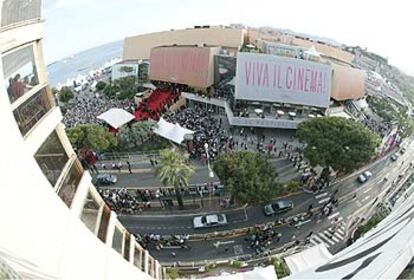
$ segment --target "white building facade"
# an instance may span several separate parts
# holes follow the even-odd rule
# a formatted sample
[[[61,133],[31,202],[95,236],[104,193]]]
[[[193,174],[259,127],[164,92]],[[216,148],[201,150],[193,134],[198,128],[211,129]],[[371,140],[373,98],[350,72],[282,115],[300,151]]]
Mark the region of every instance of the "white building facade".
[[[39,279],[165,279],[165,272],[157,261],[150,256],[135,240],[134,236],[129,233],[118,220],[116,215],[104,202],[91,182],[90,174],[84,171],[66,135],[61,112],[55,102],[48,83],[42,49],[44,30],[44,24],[41,18],[41,0],[2,0],[0,4],[0,110],[2,118],[0,126],[4,134],[0,148],[2,159],[0,163],[2,177],[0,203],[0,219],[3,227],[0,236],[0,276]]]

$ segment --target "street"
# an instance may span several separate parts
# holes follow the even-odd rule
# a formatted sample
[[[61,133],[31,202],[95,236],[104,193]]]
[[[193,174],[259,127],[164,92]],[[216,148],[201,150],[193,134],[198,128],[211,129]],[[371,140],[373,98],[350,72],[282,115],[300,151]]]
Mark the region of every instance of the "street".
[[[315,215],[308,221],[304,222],[299,228],[284,225],[276,228],[277,232],[282,234],[280,241],[273,245],[280,246],[290,241],[294,234],[297,240],[304,240],[309,233],[314,232],[310,240],[312,246],[323,242],[331,252],[335,252],[343,248],[349,234],[348,227],[352,220],[373,204],[379,195],[385,191],[399,175],[402,169],[402,162],[407,167],[412,157],[410,153],[413,145],[410,145],[409,150],[395,162],[391,161],[389,155],[355,173],[339,181],[331,186],[330,190],[316,194],[301,193],[287,198],[293,202],[295,206],[291,211],[274,217],[266,217],[263,213],[262,205],[241,209],[221,211],[227,215],[228,221],[227,226],[197,230],[193,229],[192,224],[193,218],[201,214],[172,215],[119,215],[118,217],[132,234],[158,234],[162,235],[181,234],[198,234],[213,233],[219,231],[239,229],[275,221],[279,218],[287,218],[307,211],[310,204],[315,208],[323,206],[337,189],[339,205],[329,216],[319,217]],[[162,261],[171,262],[171,252],[176,253],[175,260],[180,261],[191,261],[227,258],[254,252],[246,240],[247,236],[222,238],[220,241],[230,241],[227,245],[217,248],[212,244],[218,240],[189,241],[191,249],[171,248],[164,248],[159,251],[149,248],[152,254]],[[366,183],[361,184],[355,179],[364,170],[369,170],[374,174]],[[327,231],[333,224],[337,225],[334,233]],[[389,178],[387,182],[383,180],[385,175]]]

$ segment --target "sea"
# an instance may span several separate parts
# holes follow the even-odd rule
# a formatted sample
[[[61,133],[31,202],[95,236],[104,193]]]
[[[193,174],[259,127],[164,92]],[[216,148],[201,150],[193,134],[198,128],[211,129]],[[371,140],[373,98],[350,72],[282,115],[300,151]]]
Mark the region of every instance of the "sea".
[[[92,71],[106,67],[107,67],[121,59],[123,47],[123,41],[117,41],[86,50],[47,65],[48,76],[51,86],[55,86],[69,84],[75,79],[86,76]]]

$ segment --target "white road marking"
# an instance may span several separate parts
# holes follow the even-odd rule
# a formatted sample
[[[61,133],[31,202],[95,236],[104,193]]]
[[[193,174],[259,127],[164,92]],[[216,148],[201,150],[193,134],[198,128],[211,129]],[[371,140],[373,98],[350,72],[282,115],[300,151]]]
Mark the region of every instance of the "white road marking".
[[[319,204],[322,204],[329,201],[331,199],[329,197],[318,201]]]
[[[319,199],[329,194],[327,193],[329,192],[326,192],[315,196],[316,199]]]
[[[335,236],[334,234],[332,237],[332,240],[338,243],[340,240],[338,240]]]
[[[345,232],[340,228],[336,230],[343,235],[345,235]]]
[[[334,236],[340,239],[341,240],[342,240],[346,237],[343,235],[341,235],[337,232],[335,232]]]
[[[314,235],[313,238],[314,239],[320,244],[321,243],[323,243],[327,246],[325,247],[330,247],[330,244],[325,243],[325,242],[316,235]]]
[[[326,229],[324,232],[325,233],[320,233],[318,234],[320,238],[321,237],[324,240],[331,244],[332,245],[333,245],[336,243],[334,242],[329,238],[330,234]],[[329,235],[326,235],[327,234]]]
[[[314,239],[310,239],[312,240],[310,241],[313,245],[317,245],[320,243],[318,242]]]
[[[362,192],[365,194],[369,192],[372,188],[371,186],[370,188],[369,188]]]
[[[338,223],[343,224],[340,222],[344,219],[343,218],[341,215],[340,218],[339,216],[335,222],[335,220],[331,220],[331,224],[340,224]]]
[[[362,201],[363,202],[369,199],[371,197],[369,196],[365,197]]]
[[[331,219],[329,220],[333,219],[341,213],[337,212],[333,214],[329,216],[328,215],[328,219]]]

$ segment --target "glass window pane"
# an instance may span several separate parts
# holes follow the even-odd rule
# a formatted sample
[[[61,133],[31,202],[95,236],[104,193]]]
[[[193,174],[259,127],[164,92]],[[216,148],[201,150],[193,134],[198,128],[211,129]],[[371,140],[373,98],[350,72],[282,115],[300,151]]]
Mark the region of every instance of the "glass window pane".
[[[65,177],[60,186],[58,190],[58,195],[68,207],[70,207],[82,176],[82,171],[80,167],[80,162],[79,164],[76,160],[72,165],[68,173]]]
[[[99,205],[93,198],[91,194],[92,193],[89,193],[86,199],[81,215],[81,219],[90,230],[90,231],[94,233],[97,222],[99,211]]]
[[[41,12],[41,0],[4,0],[2,5],[1,18],[1,26],[3,27],[15,23],[26,20],[36,19],[40,18]]]
[[[19,127],[20,131],[23,136],[27,134],[34,125],[53,107],[49,99],[48,94],[45,88],[35,94],[27,100],[24,103],[14,110],[14,116]]]
[[[62,171],[68,160],[68,157],[58,137],[56,132],[53,132],[46,140],[35,154],[35,158],[37,162],[42,170],[44,174],[52,185],[53,186],[55,185]]]
[[[124,237],[123,233],[116,227],[115,228],[113,238],[112,248],[114,249],[121,254],[122,254],[122,245]]]
[[[98,238],[103,242],[106,242],[106,238],[109,221],[111,212],[110,208],[106,205],[105,205],[103,209],[102,216],[100,223],[98,234]]]
[[[3,67],[4,79],[7,90],[8,95],[11,103],[15,101],[35,86],[39,84],[38,76],[34,58],[33,46],[31,45],[7,54],[2,58]]]
[[[143,270],[143,259],[144,253],[140,248],[136,247],[135,246],[134,261],[134,265],[140,269]]]

